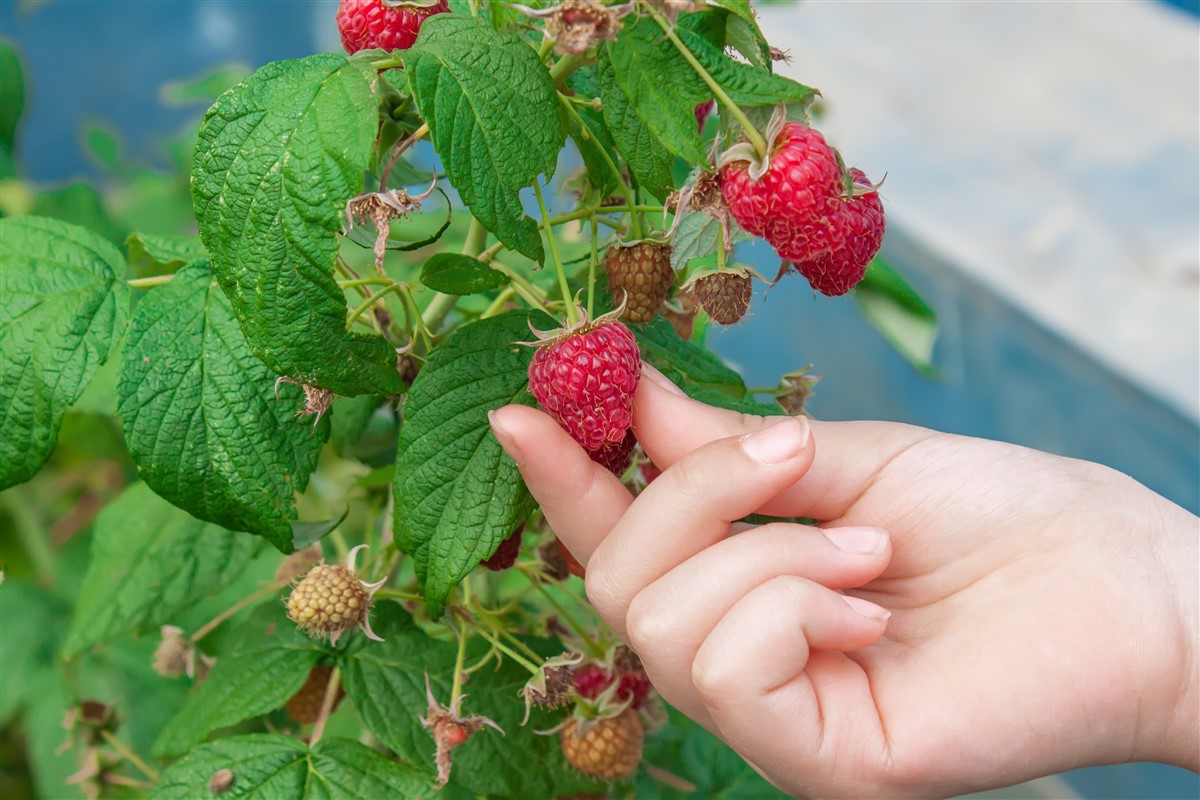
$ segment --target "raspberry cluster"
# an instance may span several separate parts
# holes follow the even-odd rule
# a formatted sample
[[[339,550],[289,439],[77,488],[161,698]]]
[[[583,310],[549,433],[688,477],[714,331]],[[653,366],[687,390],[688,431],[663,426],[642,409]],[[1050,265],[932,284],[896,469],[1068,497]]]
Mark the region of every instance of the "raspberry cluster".
[[[721,188],[731,214],[745,230],[770,242],[779,254],[809,280],[815,290],[832,297],[847,293],[863,278],[868,264],[882,244],[885,226],[882,204],[875,188],[861,171],[853,169],[844,175],[837,155],[818,130],[796,123],[784,123],[772,140],[768,162],[758,165],[739,156],[746,151],[734,147],[724,159],[720,174]]]

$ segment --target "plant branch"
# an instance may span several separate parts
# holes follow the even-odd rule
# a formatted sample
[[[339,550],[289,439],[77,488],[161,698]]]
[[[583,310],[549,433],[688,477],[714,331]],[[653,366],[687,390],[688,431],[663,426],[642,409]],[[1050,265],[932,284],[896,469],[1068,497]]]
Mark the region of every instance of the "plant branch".
[[[105,741],[125,759],[135,766],[142,774],[152,782],[157,782],[160,776],[158,771],[148,765],[130,748],[110,731],[102,730],[100,732]]]
[[[657,11],[650,10],[651,15],[663,30],[667,39],[671,41],[700,78],[706,83],[723,110],[728,112],[739,124],[760,158],[765,158],[768,153],[768,144],[762,135],[753,125],[741,109],[729,96],[679,38],[674,29]]]
[[[332,713],[340,685],[340,669],[335,666],[332,670],[327,684],[318,716],[309,743],[310,747],[315,746],[322,737],[328,719]]]
[[[272,583],[237,602],[232,606],[219,614],[195,632],[190,638],[191,643],[195,643],[231,617],[242,610],[263,600],[271,594],[276,593],[283,589],[286,584],[278,583]]]
[[[549,74],[555,86],[557,85],[575,70],[585,65],[588,61],[583,56],[571,55],[569,54],[559,59],[550,69]]]
[[[148,288],[165,284],[173,280],[174,274],[167,275],[153,276],[141,278],[128,279],[127,284],[132,288]]]
[[[636,200],[622,173],[603,146],[597,141],[597,149],[606,165],[616,179],[620,190],[626,201],[628,208],[636,209]],[[586,121],[582,118],[566,96],[559,92],[558,96],[562,105],[575,120],[587,136],[595,140],[596,138]],[[635,210],[630,212],[632,232],[635,239],[642,239],[642,233],[640,221]]]
[[[565,270],[562,264],[553,230],[549,223],[549,217],[539,182],[535,181],[534,186],[535,194],[544,226],[544,231],[550,252],[557,274],[559,284],[562,294],[569,325],[573,326],[578,320],[577,314],[567,280]]]
[[[391,172],[401,155],[414,144],[430,132],[427,124],[423,124],[399,143],[393,146],[389,159],[381,173],[379,191],[386,191]]]
[[[404,284],[397,282],[393,282],[384,288],[366,298],[350,315],[346,324],[346,329],[349,330],[353,323],[364,313],[380,300],[390,293],[398,291]]]

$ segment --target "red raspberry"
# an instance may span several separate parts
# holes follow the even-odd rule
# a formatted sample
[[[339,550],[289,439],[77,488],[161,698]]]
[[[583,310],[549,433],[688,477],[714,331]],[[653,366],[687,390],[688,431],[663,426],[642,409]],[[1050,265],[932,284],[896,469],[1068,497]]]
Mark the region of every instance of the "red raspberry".
[[[703,132],[707,120],[715,108],[716,104],[715,100],[711,100],[696,105],[694,111],[699,133]]]
[[[524,524],[522,524],[506,539],[501,543],[493,555],[481,562],[484,567],[492,571],[502,571],[514,566],[520,552]]]
[[[595,451],[624,440],[631,425],[633,399],[640,374],[640,356],[637,344],[630,330],[621,322],[597,320],[552,338],[540,345],[529,366],[529,389],[544,410],[552,417],[586,450]]]
[[[871,260],[880,248],[885,230],[885,218],[881,200],[862,171],[851,168],[850,173],[856,186],[868,191],[843,202],[832,221],[839,242],[833,251],[804,260],[794,260],[797,270],[807,278],[815,290],[828,296],[843,295],[861,281]],[[780,250],[781,257],[790,258],[787,252]]]
[[[582,697],[588,699],[595,699],[616,680],[616,674],[606,671],[600,664],[588,663],[579,668],[574,674],[576,692]],[[618,670],[620,682],[614,699],[620,702],[631,699],[631,707],[638,710],[643,705],[652,687],[648,677],[644,671]]]
[[[618,478],[622,477],[631,464],[634,449],[637,442],[631,429],[621,442],[606,445],[598,450],[588,452],[591,458],[595,462],[602,465]]]
[[[577,576],[582,578],[586,577],[585,569],[582,565],[571,553],[561,540],[556,538],[554,542],[557,547],[558,553],[562,558],[569,574]]]
[[[734,160],[720,169],[721,188],[731,213],[740,225],[751,234],[765,239],[778,249],[785,246],[794,254],[793,260],[806,260],[814,255],[834,249],[829,239],[832,231],[828,221],[840,201],[843,185],[835,153],[817,130],[795,123],[787,123],[773,141],[767,171],[757,180],[750,176],[750,161]]]
[[[344,48],[349,55],[365,49],[381,48],[386,50],[407,49],[416,41],[420,27],[426,18],[435,14],[449,12],[448,0],[342,0],[335,18]]]

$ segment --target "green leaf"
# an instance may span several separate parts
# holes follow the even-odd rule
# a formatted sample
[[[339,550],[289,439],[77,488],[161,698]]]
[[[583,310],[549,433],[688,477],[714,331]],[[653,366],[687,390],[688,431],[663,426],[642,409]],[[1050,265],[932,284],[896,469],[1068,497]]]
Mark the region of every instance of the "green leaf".
[[[646,739],[645,762],[660,765],[668,765],[671,772],[696,787],[694,791],[684,792],[660,782],[643,770],[634,778],[636,797],[652,797],[658,800],[671,800],[687,798],[704,798],[708,800],[786,800],[787,796],[771,785],[720,739],[680,713],[672,709],[669,724]]]
[[[450,14],[431,17],[423,25],[417,42],[405,55],[406,70],[418,108],[431,129],[432,140],[453,185],[479,221],[505,245],[539,262],[543,259],[543,247],[536,223],[525,215],[518,191],[534,184],[540,174],[553,175],[565,137],[553,83],[534,50],[515,34],[497,33],[485,19]]]
[[[451,295],[467,295],[486,291],[500,287],[508,281],[505,275],[473,257],[452,253],[443,252],[433,256],[424,263],[420,279],[425,286],[436,291]]]
[[[128,448],[142,478],[156,493],[199,518],[228,528],[262,535],[283,552],[292,552],[291,520],[296,518],[294,492],[304,490],[328,433],[328,424],[295,415],[305,405],[301,388],[282,384],[275,399],[276,376],[254,357],[232,313],[228,299],[217,287],[206,261],[181,268],[169,284],[153,290],[136,308],[124,354],[118,407]]]
[[[915,369],[925,375],[936,376],[941,373],[932,360],[938,329],[936,314],[904,278],[881,257],[876,257],[870,264],[864,278],[855,288],[854,297],[866,319]]]
[[[120,172],[124,166],[124,157],[122,153],[122,145],[118,134],[104,123],[90,123],[83,129],[84,151],[101,167],[105,170],[112,173]]]
[[[129,290],[123,280],[125,265],[117,249],[89,230],[55,220],[36,217],[10,217],[0,220],[0,414],[4,435],[0,439],[0,490],[30,479],[52,453],[64,413],[83,391],[98,366],[104,362],[123,333],[128,314]]]
[[[24,110],[25,92],[24,73],[19,55],[14,47],[8,41],[0,40],[0,149],[11,153],[14,147],[16,128]]]
[[[720,222],[712,216],[702,211],[689,211],[682,216],[673,236],[671,256],[672,267],[677,271],[681,270],[691,261],[713,255],[717,252],[719,238]],[[734,244],[752,239],[751,235],[735,224],[730,226],[730,237]]]
[[[255,734],[228,738],[199,747],[165,770],[150,796],[155,800],[206,798],[214,796],[208,787],[213,776],[218,770],[229,769],[234,773],[234,783],[220,797],[287,798],[291,800],[326,800],[330,798],[415,798],[432,795],[432,780],[409,767],[392,761],[358,742],[339,738],[323,739],[311,748],[296,738],[275,734]]]
[[[613,169],[617,164],[617,147],[606,126],[602,112],[576,105],[572,107],[575,113],[569,116],[568,130],[579,151],[585,166],[588,180],[598,202],[616,192],[620,184],[619,177]],[[598,71],[594,65],[574,71],[567,79],[567,84],[577,97],[588,99],[600,98],[601,94]]]
[[[596,66],[602,101],[602,116],[618,150],[638,183],[661,202],[675,189],[671,172],[673,158],[632,106],[624,91],[618,83],[610,59],[602,49]],[[693,111],[693,128],[695,122]]]
[[[173,273],[183,266],[200,260],[206,257],[206,251],[198,236],[187,234],[152,234],[135,232],[126,239],[129,265],[134,274],[143,277]]]
[[[3,633],[0,637],[0,662],[3,666],[3,678],[0,682],[0,726],[6,725],[15,714],[37,699],[36,688],[38,676],[53,671],[55,664],[54,643],[47,633],[54,630],[56,618],[61,611],[62,602],[47,591],[31,584],[7,581],[0,590],[0,606],[4,618]]]
[[[235,64],[216,68],[191,79],[168,81],[161,86],[160,94],[164,104],[173,106],[186,105],[199,102],[210,103],[226,91],[246,78],[250,71],[243,66]]]
[[[666,148],[693,166],[707,165],[708,157],[698,132],[694,110],[695,105],[711,99],[711,92],[671,41],[665,38],[663,31],[651,17],[643,17],[625,25],[616,42],[606,43],[606,50],[616,81],[630,104],[653,133]],[[610,122],[610,127],[615,133],[616,129]]]
[[[732,101],[740,106],[773,106],[780,103],[791,104],[806,104],[812,101],[817,94],[815,90],[762,68],[735,61],[724,54],[723,50],[715,47],[701,35],[680,26],[675,32],[700,63],[729,96]]]
[[[159,736],[152,751],[156,757],[178,756],[204,740],[211,732],[278,709],[301,688],[312,668],[329,651],[297,630],[284,614],[282,603],[270,603],[262,607],[231,635],[235,641],[220,656],[205,680],[199,684]]]
[[[517,693],[530,677],[528,671],[507,659],[499,669],[488,668],[471,674],[469,694],[464,703],[463,714],[489,717],[503,729],[504,735],[485,727],[455,752],[451,781],[477,795],[520,798],[563,797],[596,790],[597,784],[585,780],[566,765],[557,736],[538,735],[536,731],[549,729],[558,721],[555,714],[535,708],[526,726],[520,725],[525,708]],[[448,702],[456,648],[451,642],[435,640],[414,625],[408,614],[396,603],[387,601],[378,604],[372,626],[385,640],[353,652],[342,664],[347,694],[355,705],[364,724],[388,747],[410,762],[433,770],[433,742],[420,720],[428,710],[425,683],[426,673],[436,700]]]
[[[534,349],[515,343],[531,338],[527,313],[513,312],[477,322],[460,329],[434,350],[412,386],[405,407],[405,420],[401,430],[394,488],[394,529],[398,548],[412,556],[431,613],[436,619],[453,587],[495,549],[532,511],[535,504],[513,464],[491,433],[486,413],[509,403],[536,404],[527,391],[527,371]]]
[[[132,484],[116,499],[109,503],[96,519],[92,543],[92,554],[63,652],[69,658],[94,645],[130,634],[147,634],[240,577],[260,546],[258,540],[200,521],[156,496],[145,484]]]
[[[722,362],[718,356],[708,350],[680,337],[671,324],[665,318],[659,317],[649,323],[633,324],[629,326],[635,335],[643,360],[662,372],[696,385],[710,387],[739,398],[745,395],[745,386],[740,375]]]
[[[346,299],[332,276],[346,199],[361,192],[378,125],[378,103],[373,87],[378,78],[370,63],[330,53],[267,65],[219,98],[206,115],[198,137],[192,176],[192,192],[200,235],[213,261],[213,268],[254,353],[277,373],[345,395],[402,393],[405,387],[395,368],[395,349],[380,336],[346,331]]]
[[[770,70],[772,66],[770,47],[760,29],[749,0],[710,0],[709,5],[725,10],[728,14],[726,23],[724,44],[732,47],[747,59],[755,67]]]

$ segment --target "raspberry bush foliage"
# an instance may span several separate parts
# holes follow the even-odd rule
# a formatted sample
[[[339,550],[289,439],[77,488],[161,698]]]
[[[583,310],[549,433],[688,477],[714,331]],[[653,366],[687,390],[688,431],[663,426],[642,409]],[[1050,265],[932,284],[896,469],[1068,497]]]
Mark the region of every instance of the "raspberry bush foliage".
[[[814,131],[817,91],[774,72],[777,59],[746,0],[568,0],[548,2],[345,0],[335,21],[347,52],[317,54],[203,82],[213,100],[194,137],[174,150],[180,175],[165,178],[109,159],[118,178],[150,199],[120,212],[88,186],[40,191],[21,184],[14,140],[25,92],[14,48],[2,45],[4,112],[0,128],[0,349],[5,547],[0,715],[4,740],[29,766],[9,788],[50,797],[365,797],[771,796],[775,791],[725,746],[661,702],[637,659],[590,611],[579,564],[556,538],[488,427],[488,412],[508,403],[539,404],[635,493],[658,474],[629,431],[629,407],[644,362],[702,401],[755,414],[800,413],[815,381],[795,364],[777,387],[751,388],[704,344],[711,325],[749,325],[770,281],[805,281],[829,295],[854,294],[874,322],[929,310],[876,255],[885,222],[878,187]],[[735,245],[762,236],[783,259],[762,272],[734,262]]]

